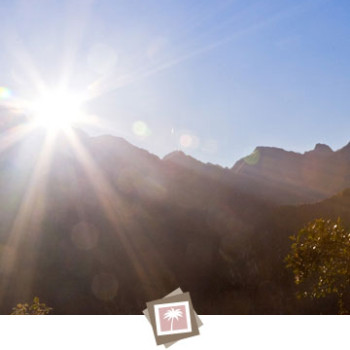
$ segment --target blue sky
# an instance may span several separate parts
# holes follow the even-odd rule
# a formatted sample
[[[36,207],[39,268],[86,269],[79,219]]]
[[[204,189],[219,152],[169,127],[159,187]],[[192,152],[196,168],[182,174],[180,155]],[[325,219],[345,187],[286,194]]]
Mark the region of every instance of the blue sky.
[[[350,2],[345,0],[293,0],[223,0],[219,1],[163,0],[99,0],[63,1],[39,0],[5,1],[0,1],[0,86],[11,88],[13,99],[36,99],[38,81],[52,88],[63,80],[69,89],[92,93],[93,97],[85,104],[85,111],[95,116],[96,126],[80,126],[92,135],[111,134],[123,137],[134,144],[162,157],[177,148],[201,160],[228,166],[260,145],[280,147],[301,152],[311,149],[318,142],[329,144],[335,150],[350,142],[350,62]]]

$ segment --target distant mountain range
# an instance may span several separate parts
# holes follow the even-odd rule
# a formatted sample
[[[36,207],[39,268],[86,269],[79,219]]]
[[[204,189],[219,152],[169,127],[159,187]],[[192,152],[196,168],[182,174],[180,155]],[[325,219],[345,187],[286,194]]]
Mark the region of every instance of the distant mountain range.
[[[316,303],[296,300],[292,276],[285,270],[283,260],[290,246],[288,236],[316,217],[342,217],[349,226],[350,189],[350,144],[335,152],[325,145],[318,144],[313,151],[301,154],[268,147],[259,147],[249,156],[239,161],[230,169],[203,163],[179,151],[172,152],[162,159],[117,137],[109,136],[90,137],[77,129],[69,136],[62,133],[52,140],[41,130],[32,131],[15,143],[16,125],[3,129],[0,140],[0,280],[0,313],[9,313],[12,306],[36,296],[52,307],[57,314],[140,314],[147,301],[161,297],[177,287],[190,291],[197,311],[202,314],[317,313],[335,313],[338,305],[332,300],[324,300]]]
[[[326,198],[350,186],[350,144],[335,152],[328,146],[323,144],[317,144],[313,150],[303,154],[292,152],[288,152],[278,148],[266,147],[257,147],[251,155],[239,161],[233,166],[232,171],[241,177],[241,187],[248,193],[256,193],[260,197],[268,198],[279,204],[297,204],[318,201]]]

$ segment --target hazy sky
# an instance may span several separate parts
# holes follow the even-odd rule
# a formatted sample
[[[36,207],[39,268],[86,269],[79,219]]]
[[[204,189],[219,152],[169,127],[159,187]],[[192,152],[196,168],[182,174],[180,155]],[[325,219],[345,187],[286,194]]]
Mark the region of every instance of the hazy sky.
[[[336,150],[350,141],[350,2],[346,0],[231,0],[212,1],[174,0],[119,0],[73,1],[30,0],[14,1],[0,0],[0,85],[11,90],[13,99],[34,99],[41,83],[51,88],[63,81],[69,89],[93,96],[84,108],[94,116],[98,124],[83,128],[93,135],[106,133],[124,137],[132,143],[161,156],[179,148],[201,160],[231,166],[239,158],[251,152],[258,145],[275,146],[302,152],[311,149],[318,142],[327,143]]]

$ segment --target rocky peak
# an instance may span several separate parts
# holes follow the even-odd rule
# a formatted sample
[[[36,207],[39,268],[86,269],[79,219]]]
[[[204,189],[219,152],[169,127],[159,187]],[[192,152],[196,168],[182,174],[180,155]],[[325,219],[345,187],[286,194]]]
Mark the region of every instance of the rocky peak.
[[[186,159],[187,155],[182,151],[177,151],[179,150],[175,151],[174,151],[168,154],[163,157],[163,160],[167,161],[170,160],[170,161],[180,159]]]
[[[329,146],[325,144],[317,143],[315,146],[314,150],[313,150],[314,152],[329,153],[333,153],[333,151]]]

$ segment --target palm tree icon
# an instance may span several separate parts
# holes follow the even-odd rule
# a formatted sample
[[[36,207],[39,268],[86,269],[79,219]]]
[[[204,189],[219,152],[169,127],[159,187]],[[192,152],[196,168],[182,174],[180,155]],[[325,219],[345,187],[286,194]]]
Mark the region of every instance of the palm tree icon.
[[[171,326],[170,330],[173,331],[173,323],[174,319],[178,320],[178,318],[183,316],[182,311],[179,309],[170,308],[164,315],[164,319],[171,320]]]

